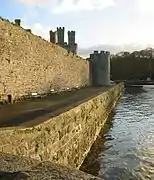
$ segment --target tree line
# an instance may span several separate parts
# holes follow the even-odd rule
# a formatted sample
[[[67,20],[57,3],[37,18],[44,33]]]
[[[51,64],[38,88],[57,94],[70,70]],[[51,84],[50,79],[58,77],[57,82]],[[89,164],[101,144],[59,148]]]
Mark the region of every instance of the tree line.
[[[149,77],[151,77],[151,79],[154,79],[154,59],[153,54],[154,56],[154,50],[151,48],[150,48],[143,50],[139,51],[135,51],[131,53],[127,52],[121,52],[111,57],[111,79],[114,80],[144,80],[148,78]]]

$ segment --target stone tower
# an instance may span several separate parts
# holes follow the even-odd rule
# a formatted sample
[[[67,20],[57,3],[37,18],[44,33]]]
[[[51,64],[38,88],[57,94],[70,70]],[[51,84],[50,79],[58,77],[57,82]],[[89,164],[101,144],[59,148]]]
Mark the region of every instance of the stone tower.
[[[77,44],[75,42],[75,31],[68,31],[68,47],[69,51],[75,54],[76,54],[77,48]]]
[[[89,62],[89,76],[90,84],[96,86],[103,86],[110,85],[110,53],[108,52],[102,51],[99,53],[98,51],[94,51],[94,53],[90,55]]]
[[[58,40],[57,31],[53,32],[52,30],[49,32],[50,36],[50,42],[53,43],[58,44]]]
[[[57,44],[62,47],[66,49],[68,52],[72,52],[74,54],[78,53],[77,52],[77,44],[75,42],[75,31],[68,31],[68,45],[67,42],[64,41],[65,32],[65,28],[63,27],[57,27],[57,31],[53,32],[52,29],[49,33],[50,35],[50,42],[56,44]]]
[[[90,54],[89,63],[89,76],[90,84],[95,86],[96,84],[97,86],[97,73],[98,75],[96,65],[97,65],[98,53],[99,55],[98,51],[94,51],[94,53],[92,54]]]
[[[58,44],[63,47],[64,43],[65,27],[64,29],[64,27],[60,27],[58,28],[57,26],[57,32],[58,40]]]
[[[73,46],[75,43],[75,31],[68,31],[68,45],[72,46],[71,45]]]

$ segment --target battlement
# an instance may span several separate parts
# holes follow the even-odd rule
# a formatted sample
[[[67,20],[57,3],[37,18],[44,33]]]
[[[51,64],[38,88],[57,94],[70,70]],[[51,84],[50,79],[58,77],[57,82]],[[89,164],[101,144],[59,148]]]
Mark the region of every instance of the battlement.
[[[95,49],[94,54],[98,54],[100,53],[96,50]]]
[[[104,54],[106,52],[104,51],[100,51],[100,54]]]
[[[110,55],[110,52],[108,51],[100,51],[100,54]]]
[[[63,31],[61,32],[65,31],[65,27],[57,27],[57,31]]]
[[[98,54],[99,56],[99,54],[110,55],[110,52],[108,51],[103,51],[103,50],[99,52],[100,51],[95,50],[94,53],[94,54]]]
[[[89,59],[92,60],[94,60],[99,59],[99,60],[103,58],[104,57],[106,57],[107,58],[110,54],[111,53],[107,51],[103,51],[103,50],[99,52],[100,51],[95,50],[92,54],[91,53]]]
[[[68,35],[75,35],[75,31],[68,31]]]
[[[21,24],[21,20],[19,19],[15,19],[14,23],[15,21],[15,25],[20,26]]]

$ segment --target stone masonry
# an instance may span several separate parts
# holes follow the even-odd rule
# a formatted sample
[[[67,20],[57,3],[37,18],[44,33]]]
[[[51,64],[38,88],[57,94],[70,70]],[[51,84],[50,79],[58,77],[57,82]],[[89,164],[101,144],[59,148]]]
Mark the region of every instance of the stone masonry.
[[[46,41],[40,37],[36,36],[20,27],[20,21],[16,19],[16,25],[11,24],[5,20],[0,19],[0,62],[0,100],[7,100],[10,96],[14,101],[26,95],[31,92],[44,93],[48,92],[52,89],[59,91],[67,88],[82,87],[88,85],[89,73],[89,63],[80,57],[75,56],[71,53],[69,53],[63,48],[55,44]]]
[[[8,153],[16,155],[21,155],[29,158],[33,158],[40,161],[53,161],[60,164],[73,168],[79,168],[83,162],[92,145],[96,139],[100,131],[107,119],[111,111],[115,106],[121,96],[123,92],[123,84],[119,84],[109,88],[107,90],[93,98],[73,108],[73,104],[71,109],[55,117],[51,118],[47,121],[31,128],[17,129],[1,129],[0,134],[0,152],[4,153]]]

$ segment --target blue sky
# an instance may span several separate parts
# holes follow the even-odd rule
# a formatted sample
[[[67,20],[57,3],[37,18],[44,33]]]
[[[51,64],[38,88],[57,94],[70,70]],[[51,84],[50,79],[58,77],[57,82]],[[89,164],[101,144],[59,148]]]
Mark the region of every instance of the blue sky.
[[[65,26],[67,30],[76,30],[76,40],[81,48],[87,48],[91,46],[105,44],[122,46],[126,44],[138,44],[146,46],[147,44],[154,45],[154,0],[2,0],[0,8],[0,16],[7,18],[12,21],[16,18],[20,18],[22,21],[22,26],[26,28],[31,28],[34,33],[42,36],[46,39],[49,39],[48,31],[51,29],[55,29],[58,26]]]

